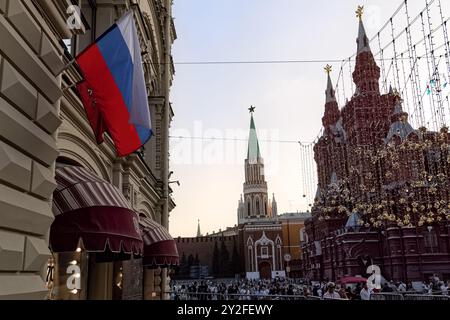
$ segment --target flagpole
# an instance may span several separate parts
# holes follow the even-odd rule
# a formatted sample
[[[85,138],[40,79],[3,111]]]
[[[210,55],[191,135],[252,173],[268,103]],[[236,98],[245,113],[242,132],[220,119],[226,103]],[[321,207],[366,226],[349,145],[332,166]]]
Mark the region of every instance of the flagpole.
[[[63,88],[62,91],[65,92],[70,89],[76,87],[77,85],[78,84],[74,83],[68,86]]]
[[[56,75],[57,76],[58,76],[68,69],[68,68],[76,62],[76,59],[72,59],[69,63],[62,68]]]

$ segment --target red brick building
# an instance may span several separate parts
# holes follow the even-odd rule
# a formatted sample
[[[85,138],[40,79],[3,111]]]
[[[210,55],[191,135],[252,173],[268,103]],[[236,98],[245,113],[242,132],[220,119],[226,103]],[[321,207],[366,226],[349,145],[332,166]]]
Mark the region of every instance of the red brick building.
[[[440,132],[430,132],[425,128],[414,129],[408,122],[408,114],[402,110],[402,100],[397,90],[392,89],[387,93],[381,93],[379,87],[380,69],[375,62],[363,24],[360,19],[357,46],[356,65],[352,76],[357,90],[343,108],[339,109],[330,77],[330,68],[326,68],[328,75],[325,110],[322,120],[325,131],[314,147],[314,154],[318,172],[318,187],[311,218],[305,222],[308,242],[303,243],[303,269],[306,275],[314,279],[337,279],[345,275],[366,275],[367,265],[377,264],[386,279],[419,281],[437,272],[443,278],[450,278],[450,209],[449,200],[450,168],[450,149],[448,129],[444,127]]]
[[[230,228],[225,231],[205,236],[199,235],[195,237],[179,237],[175,239],[181,260],[180,265],[173,276],[174,279],[179,279],[198,278],[210,276],[217,277],[233,277],[240,272],[239,258],[237,257],[239,248],[237,233],[237,228]]]

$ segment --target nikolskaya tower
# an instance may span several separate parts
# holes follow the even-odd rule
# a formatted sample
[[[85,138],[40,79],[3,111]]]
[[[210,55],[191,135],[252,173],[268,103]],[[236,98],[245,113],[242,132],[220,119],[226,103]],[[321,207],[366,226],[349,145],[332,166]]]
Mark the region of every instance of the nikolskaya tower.
[[[247,157],[245,160],[245,181],[243,185],[243,194],[240,199],[238,205],[238,222],[240,249],[244,253],[245,259],[245,269],[247,278],[266,278],[285,277],[282,255],[282,231],[281,224],[278,220],[277,205],[274,194],[270,202],[268,195],[268,188],[264,172],[264,162],[260,150],[254,118],[255,107],[249,107],[250,115],[250,128],[248,144]]]

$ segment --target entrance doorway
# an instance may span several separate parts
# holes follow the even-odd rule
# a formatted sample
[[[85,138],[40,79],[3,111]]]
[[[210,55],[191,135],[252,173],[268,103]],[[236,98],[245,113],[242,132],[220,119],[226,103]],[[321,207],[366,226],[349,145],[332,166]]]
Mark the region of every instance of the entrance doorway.
[[[271,266],[269,262],[265,261],[264,261],[259,264],[259,268],[260,278],[263,279],[271,279]]]

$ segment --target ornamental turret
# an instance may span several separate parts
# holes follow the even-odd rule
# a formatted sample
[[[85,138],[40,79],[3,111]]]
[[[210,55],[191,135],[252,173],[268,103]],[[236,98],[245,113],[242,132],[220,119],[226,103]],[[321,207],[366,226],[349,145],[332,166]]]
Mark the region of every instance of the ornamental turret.
[[[379,87],[380,69],[377,65],[371,50],[362,19],[363,11],[363,7],[359,6],[356,12],[357,16],[359,19],[359,26],[357,42],[357,46],[356,65],[353,74],[353,79],[356,86],[356,90],[355,95],[374,93],[379,94]]]

